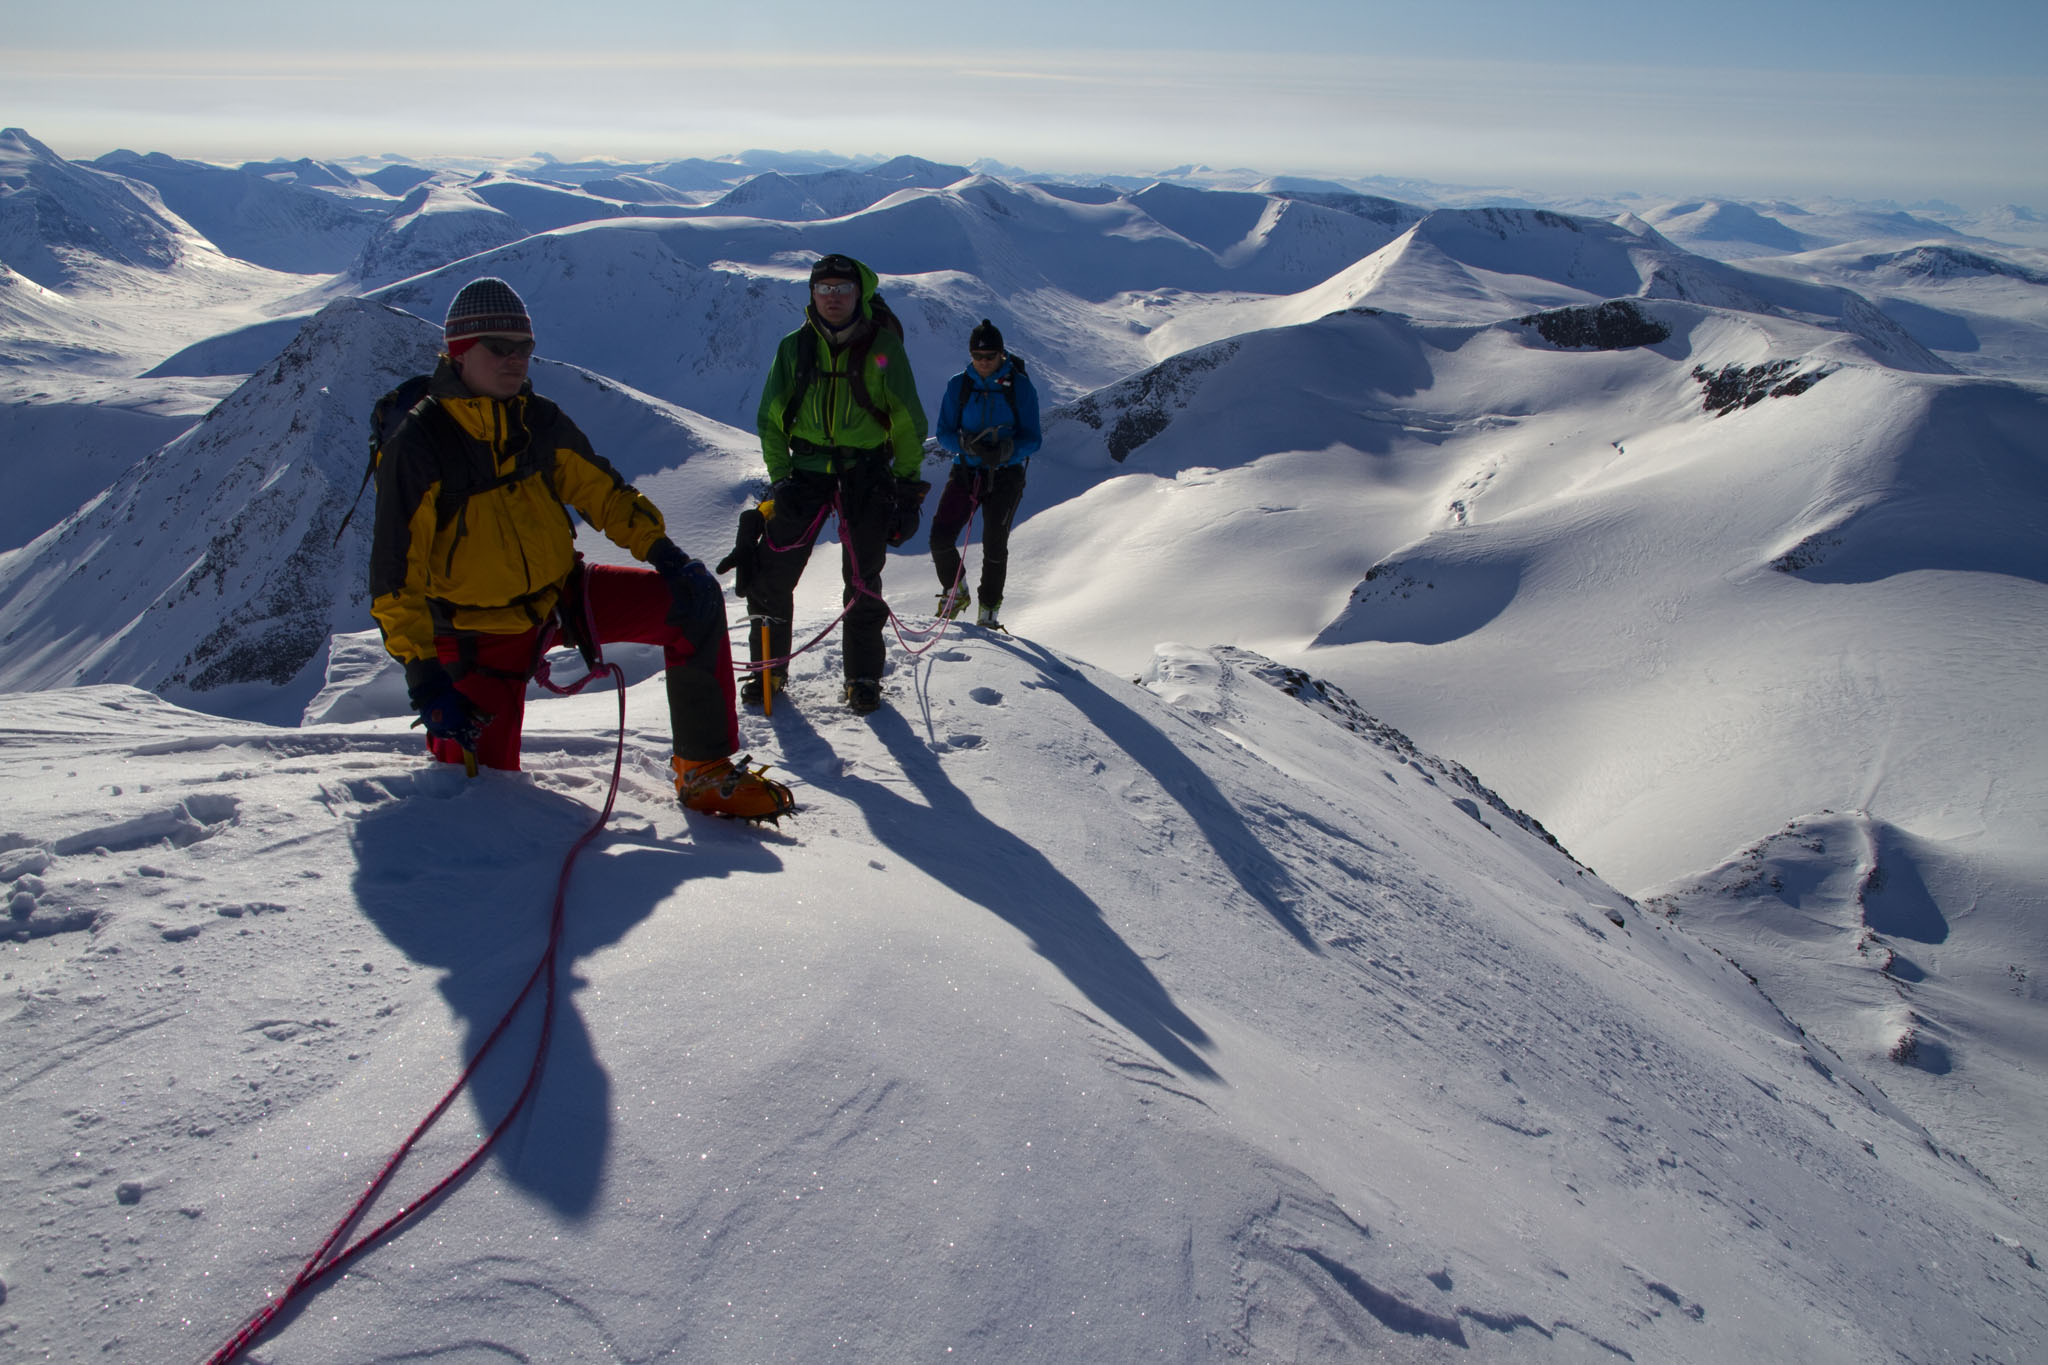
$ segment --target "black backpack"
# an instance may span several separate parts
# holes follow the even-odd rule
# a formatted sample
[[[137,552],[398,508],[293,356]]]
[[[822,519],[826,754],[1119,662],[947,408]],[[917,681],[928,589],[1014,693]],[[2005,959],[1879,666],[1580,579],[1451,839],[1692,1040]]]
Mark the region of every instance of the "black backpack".
[[[900,339],[905,335],[901,322],[878,290],[869,300],[870,319],[874,325],[844,353],[845,369],[825,372],[829,378],[857,378],[863,371],[874,337],[884,327]],[[816,348],[807,336],[797,348],[791,393],[784,407],[782,421],[784,432],[788,431],[811,384],[818,374]],[[853,399],[858,406],[886,427],[888,423],[883,413],[876,408],[864,382],[853,382],[850,386]]]
[[[432,378],[432,374],[417,374],[381,396],[374,407],[369,426],[367,467],[354,498],[335,535],[334,544],[338,545],[377,469],[383,448],[406,418],[423,405],[437,412],[439,407],[427,400],[427,392]]]

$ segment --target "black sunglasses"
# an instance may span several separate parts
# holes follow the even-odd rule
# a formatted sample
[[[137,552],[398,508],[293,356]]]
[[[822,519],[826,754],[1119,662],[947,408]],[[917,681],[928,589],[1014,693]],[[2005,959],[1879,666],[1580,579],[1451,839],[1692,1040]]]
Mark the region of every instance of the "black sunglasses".
[[[480,338],[480,344],[493,355],[500,358],[507,358],[530,355],[534,352],[536,343],[533,339],[515,340],[493,337]]]

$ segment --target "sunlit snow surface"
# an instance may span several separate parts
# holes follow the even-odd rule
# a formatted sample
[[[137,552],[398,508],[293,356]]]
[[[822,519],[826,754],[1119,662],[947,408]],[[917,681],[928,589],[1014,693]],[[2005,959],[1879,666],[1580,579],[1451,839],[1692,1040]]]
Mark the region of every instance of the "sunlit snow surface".
[[[258,1359],[360,1361],[419,1357],[798,1359],[840,1348],[869,1360],[975,1350],[992,1359],[1437,1358],[1681,1360],[2025,1357],[2044,1329],[2034,1222],[1882,1095],[1875,1077],[1799,1031],[1728,961],[1600,883],[1458,771],[1373,724],[1359,707],[1253,655],[1166,647],[1141,686],[1022,639],[963,630],[888,678],[889,708],[859,721],[836,702],[837,656],[808,655],[773,718],[747,720],[746,745],[793,775],[802,812],[775,831],[682,816],[667,789],[661,684],[634,690],[621,810],[574,878],[556,1039],[534,1109],[478,1175],[279,1328]],[[25,1358],[199,1358],[282,1284],[493,1026],[540,954],[557,863],[602,803],[614,704],[606,695],[535,706],[525,775],[474,780],[424,761],[402,719],[278,730],[201,716],[124,688],[0,697],[7,789],[44,793],[10,812],[5,859],[24,941],[8,946],[6,1240],[9,1335]],[[461,1156],[516,1092],[535,1036],[529,1016],[413,1161],[415,1189]]]

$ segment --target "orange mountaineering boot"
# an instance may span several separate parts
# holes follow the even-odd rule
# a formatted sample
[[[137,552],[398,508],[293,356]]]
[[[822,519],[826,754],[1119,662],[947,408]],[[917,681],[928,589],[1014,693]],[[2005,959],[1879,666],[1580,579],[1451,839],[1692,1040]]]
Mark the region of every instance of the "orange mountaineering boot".
[[[679,801],[686,809],[743,820],[776,822],[796,807],[790,788],[765,776],[765,766],[750,766],[750,756],[742,756],[736,762],[729,757],[692,761],[678,756],[671,759]]]

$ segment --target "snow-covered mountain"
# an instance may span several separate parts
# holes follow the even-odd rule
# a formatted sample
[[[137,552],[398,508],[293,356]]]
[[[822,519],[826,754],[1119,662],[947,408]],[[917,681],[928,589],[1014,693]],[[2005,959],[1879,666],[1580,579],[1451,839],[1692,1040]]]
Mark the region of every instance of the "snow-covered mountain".
[[[19,128],[0,129],[0,259],[15,273],[54,290],[77,284],[85,271],[109,264],[163,270],[180,259],[182,239],[190,235],[147,185],[68,162]]]
[[[2048,371],[2048,249],[2003,246],[1991,249],[1946,242],[1929,242],[1897,249],[1871,250],[1862,244],[1836,246],[1750,263],[1756,272],[1848,286],[1921,342],[1964,373],[2035,383]]]
[[[276,270],[305,274],[331,274],[348,268],[392,206],[374,199],[367,204],[308,187],[305,176],[281,174],[269,168],[232,169],[155,153],[144,155],[119,150],[96,158],[93,166],[155,187],[166,207],[228,255]]]
[[[529,231],[512,216],[463,186],[429,183],[420,185],[406,195],[389,219],[368,239],[347,272],[353,285],[364,290],[408,277],[525,237]]]
[[[704,845],[683,898],[650,830],[673,818],[652,760],[636,761],[633,844],[606,860],[639,906],[686,899],[730,986],[769,905],[861,903],[859,928],[913,949],[951,896],[991,907],[992,885],[1061,886],[1033,852],[1102,869],[1084,900],[1142,907],[1127,950],[1007,897],[995,917],[1056,965],[1129,950],[1144,974],[1073,979],[1075,1034],[1148,1088],[1162,1145],[1072,1168],[1044,1223],[1164,1250],[1179,1289],[1134,1270],[1121,1299],[1146,1313],[1091,1354],[1043,1297],[986,1308],[982,1276],[1067,1286],[1034,1241],[978,1228],[935,1300],[1013,1358],[1441,1358],[1448,1350],[1546,1358],[2025,1358],[2038,1324],[2043,1095],[2048,705],[2048,260],[2026,246],[1928,234],[1926,213],[1701,200],[1609,218],[1530,206],[1411,207],[1338,186],[1202,170],[1089,186],[899,165],[865,206],[828,218],[768,190],[882,176],[846,160],[752,155],[675,171],[704,200],[765,172],[754,213],[606,197],[627,176],[665,185],[657,165],[547,163],[421,182],[383,289],[234,262],[168,212],[187,258],[160,269],[78,254],[81,284],[2,276],[14,469],[118,461],[120,406],[172,423],[211,385],[226,401],[0,566],[0,687],[29,688],[65,747],[97,722],[128,778],[77,777],[136,799],[200,780],[135,764],[228,742],[260,755],[322,753],[323,811],[403,824],[506,796],[454,828],[525,827],[529,797],[591,796],[606,703],[563,703],[535,784],[442,791],[413,761],[360,597],[362,520],[330,544],[361,474],[370,401],[429,355],[449,296],[476,274],[510,278],[535,311],[546,391],[668,512],[685,547],[715,558],[761,471],[750,428],[766,357],[799,315],[809,260],[842,249],[882,269],[931,411],[975,321],[995,318],[1046,394],[1049,424],[1014,541],[1006,637],[895,652],[890,713],[871,730],[828,703],[833,645],[804,661],[789,715],[748,721],[748,743],[802,773],[828,833]],[[700,1119],[623,1146],[554,1128],[531,1143],[590,1154],[565,1186],[505,1158],[496,1208],[564,1216],[590,1239],[477,1277],[479,1305],[536,1357],[577,1336],[506,1285],[539,1282],[642,1352],[774,1357],[898,1290],[886,1265],[798,1308],[781,1267],[644,1255],[649,1278],[749,1306],[711,1324],[632,1290],[567,1293],[588,1262],[648,1234],[594,1193],[640,1172],[677,1188],[665,1152],[780,1152],[718,1199],[655,1212],[739,1244],[859,1261],[875,1250],[837,1222],[809,1241],[769,1207],[811,1159],[826,1189],[875,1188],[883,1168],[819,1154],[881,1141],[894,1119],[933,1135],[1003,1059],[947,1051],[929,1106],[889,1073],[841,1095],[860,1046],[793,1061],[772,1026],[702,1046],[784,1059],[718,1067],[720,1084],[837,1096],[822,1146],[777,1144],[802,1106],[778,1103],[765,1126]],[[144,975],[215,922],[157,911],[188,864],[115,882],[79,871],[89,836],[208,850],[258,799],[0,827],[0,860],[50,982],[74,970],[55,942],[110,908],[103,932]],[[632,991],[694,991],[637,917],[581,959],[588,1015],[629,1038]],[[1157,1170],[1279,1170],[1271,1185],[1226,1178],[1234,1215],[1148,1223],[1122,1197],[1155,1150]],[[1007,1024],[1037,1006],[1004,988],[986,1018],[1051,1070],[1017,1082],[1018,1104],[1126,1136],[1129,1113],[1046,1107],[1075,1041]],[[1009,1118],[978,1089],[975,1121],[919,1149],[987,1207]],[[425,1312],[381,1279],[339,1342],[292,1350],[383,1360]],[[1620,930],[1540,886],[1588,887],[1543,831],[1651,907]],[[279,811],[312,798],[287,756],[216,764]],[[452,948],[348,930],[334,951],[462,974]],[[892,556],[884,589],[915,631],[937,585],[917,543]],[[337,836],[332,877],[428,862],[427,846]],[[1264,950],[1207,928],[1240,894],[1250,920],[1302,960],[1224,980]],[[1209,1123],[1291,1138],[1218,1157],[1180,1135],[1184,1095]],[[861,963],[862,1000],[924,998],[896,951]],[[1433,1098],[1428,1058],[1404,1031],[1478,1041]],[[472,250],[457,224],[520,218],[513,201],[561,220]],[[1660,1268],[1643,1226],[1692,1227],[1688,1282]],[[320,1100],[324,1061],[280,1105],[353,1122],[359,1096]],[[355,929],[384,927],[387,885],[364,882],[334,912]],[[449,988],[450,1028],[471,1038],[495,976]],[[1634,984],[1552,972],[1558,942],[1597,954]],[[1437,1171],[1502,1170],[1507,1220]],[[216,721],[74,682],[140,685],[239,720]],[[840,592],[821,557],[798,604],[822,629]],[[528,1233],[482,1216],[464,1275]],[[868,1037],[833,995],[803,1037]],[[890,1203],[876,1234],[899,1253],[928,1230]],[[1341,1035],[1251,1017],[1252,1001],[1342,1023]],[[1790,255],[1713,245],[1771,229],[1793,230]],[[658,698],[636,692],[641,747],[660,750]],[[1522,917],[1463,920],[1440,905],[1496,901]],[[1586,1145],[1622,1162],[1587,1199]],[[1380,976],[1325,973],[1356,941]],[[1132,754],[1173,798],[1163,807],[1112,751]],[[76,1246],[105,1237],[104,1211],[80,1206]],[[1491,1108],[1476,1079],[1504,1072],[1515,1094]],[[544,883],[527,836],[508,876]],[[659,996],[671,1021],[720,995]],[[765,994],[727,1018],[791,1018]],[[445,1029],[423,1028],[406,1045],[452,1055]],[[313,191],[397,207],[360,183]],[[1478,858],[1504,838],[1534,863]]]

